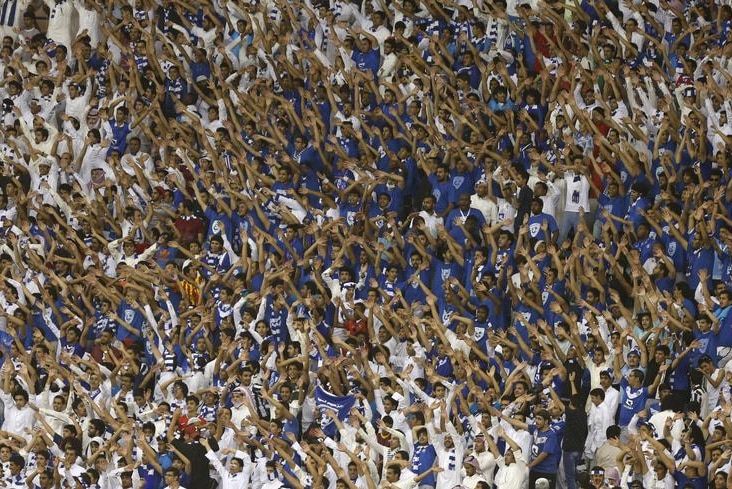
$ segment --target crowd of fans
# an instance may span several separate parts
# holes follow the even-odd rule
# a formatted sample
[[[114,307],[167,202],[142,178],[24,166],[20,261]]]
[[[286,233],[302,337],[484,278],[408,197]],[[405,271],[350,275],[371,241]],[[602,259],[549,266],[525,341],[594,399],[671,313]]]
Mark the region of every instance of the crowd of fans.
[[[730,178],[732,147],[732,8],[728,2],[671,0],[0,0],[0,401],[0,486],[10,489],[215,489],[554,489],[692,489],[732,487],[732,184]]]

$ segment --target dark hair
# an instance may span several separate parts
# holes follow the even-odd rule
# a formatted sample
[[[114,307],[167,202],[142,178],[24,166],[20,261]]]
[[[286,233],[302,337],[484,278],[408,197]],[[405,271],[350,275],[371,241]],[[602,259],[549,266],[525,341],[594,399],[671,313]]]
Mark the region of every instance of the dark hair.
[[[616,425],[612,425],[606,429],[606,438],[609,439],[614,439],[619,437],[621,433],[621,431],[620,427]]]
[[[402,470],[400,465],[398,464],[392,463],[387,466],[387,469],[391,469],[392,470],[396,473],[397,477],[397,478],[401,476],[401,472]]]
[[[638,369],[633,369],[631,372],[633,375],[639,378],[639,382],[642,384],[645,378],[645,374],[642,370]]]
[[[104,422],[102,420],[98,419],[92,419],[89,421],[89,425],[93,425],[98,432],[102,433],[106,431],[106,426]]]
[[[185,396],[187,396],[189,390],[187,385],[182,381],[178,380],[173,385],[173,387],[180,387],[182,390]]]
[[[605,391],[601,388],[595,388],[590,391],[590,395],[593,396],[599,397],[601,401],[605,399]]]

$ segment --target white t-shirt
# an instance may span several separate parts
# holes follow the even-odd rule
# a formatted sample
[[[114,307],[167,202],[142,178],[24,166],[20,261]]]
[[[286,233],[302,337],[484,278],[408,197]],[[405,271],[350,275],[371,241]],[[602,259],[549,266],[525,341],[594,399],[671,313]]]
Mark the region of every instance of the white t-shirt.
[[[585,212],[589,212],[589,195],[590,185],[586,176],[582,175],[578,175],[571,171],[565,173],[564,178],[566,185],[565,212],[579,212],[581,207]]]
[[[676,486],[674,478],[670,472],[666,474],[666,475],[662,480],[658,480],[656,475],[655,470],[649,470],[644,477],[643,482],[644,487],[650,489],[672,489]]]
[[[498,489],[523,489],[525,483],[528,476],[528,468],[521,458],[520,451],[514,453],[516,462],[510,465],[505,465],[504,457],[500,457],[495,461],[499,467],[499,469],[494,479],[495,487]]]
[[[501,198],[497,198],[497,205],[498,211],[497,215],[496,222],[501,222],[507,219],[514,219],[516,215],[516,208],[512,206],[510,202],[506,200]],[[511,224],[502,227],[502,229],[513,231],[513,224]]]
[[[492,225],[497,221],[498,211],[498,207],[493,201],[488,198],[482,198],[475,194],[471,195],[471,207],[478,209],[482,214],[487,224]]]
[[[725,370],[717,368],[711,375],[714,380],[718,380],[721,376],[723,379],[719,385],[715,388],[709,380],[705,378],[704,383],[707,395],[707,408],[706,413],[707,413],[715,408],[719,402],[720,394],[726,386],[727,382],[725,378]],[[701,412],[705,412],[704,408]]]

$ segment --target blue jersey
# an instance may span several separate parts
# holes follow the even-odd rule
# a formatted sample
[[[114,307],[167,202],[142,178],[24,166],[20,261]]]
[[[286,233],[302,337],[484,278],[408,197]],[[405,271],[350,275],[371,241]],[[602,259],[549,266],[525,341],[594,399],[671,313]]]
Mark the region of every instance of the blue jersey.
[[[124,300],[120,304],[117,313],[122,320],[136,331],[134,334],[125,327],[121,325],[118,327],[117,334],[117,339],[123,341],[130,338],[133,341],[137,341],[141,339],[142,329],[144,318],[141,312],[130,305]]]
[[[435,210],[437,213],[441,213],[445,211],[450,203],[454,203],[456,201],[454,187],[449,178],[442,182],[441,183],[433,173],[427,178],[432,187],[432,194],[435,198]]]
[[[717,337],[717,347],[732,347],[732,306],[728,306],[724,308],[719,307],[713,312],[720,322],[720,328]]]
[[[420,444],[415,444],[411,462],[412,464],[411,470],[418,475],[422,474],[428,470],[433,466],[437,456],[436,451],[431,444],[422,445]],[[435,473],[431,473],[421,481],[421,485],[427,485],[435,487],[436,483]]]
[[[544,431],[540,431],[534,426],[530,426],[530,432],[533,436],[533,442],[531,448],[531,460],[536,459],[542,453],[547,453],[548,455],[542,462],[534,466],[532,470],[542,473],[552,474],[556,474],[561,456],[561,451],[559,438],[556,432],[550,428]]]
[[[280,341],[285,341],[289,338],[289,334],[286,323],[288,312],[287,308],[283,307],[279,309],[276,308],[272,297],[271,296],[267,298],[267,302],[264,319],[267,323],[273,336]]]
[[[693,232],[688,235],[689,248],[687,251],[687,262],[686,275],[687,281],[692,290],[695,290],[699,284],[698,274],[700,270],[705,269],[710,272],[710,277],[707,284],[710,290],[712,288],[711,279],[711,272],[713,269],[715,251],[710,247],[701,247],[697,250],[692,249],[691,242],[693,238]]]
[[[529,234],[532,239],[550,241],[551,235],[558,232],[558,226],[554,217],[549,214],[543,213],[535,215],[531,215],[528,220]],[[546,221],[549,236],[547,236],[542,227]]]
[[[633,416],[644,409],[646,401],[648,397],[648,391],[647,387],[633,388],[628,384],[627,380],[624,376],[620,383],[621,391],[621,398],[620,411],[618,425],[622,427],[628,426]]]
[[[108,154],[111,154],[112,151],[117,151],[120,155],[124,154],[127,146],[127,138],[131,132],[131,128],[128,122],[117,123],[114,119],[110,119],[109,123],[111,128],[112,136],[111,142],[109,147]]]
[[[436,258],[433,259],[432,268],[434,274],[432,278],[432,292],[439,297],[444,296],[443,283],[452,277],[457,278],[462,284],[463,273],[463,269],[455,262],[446,263]]]

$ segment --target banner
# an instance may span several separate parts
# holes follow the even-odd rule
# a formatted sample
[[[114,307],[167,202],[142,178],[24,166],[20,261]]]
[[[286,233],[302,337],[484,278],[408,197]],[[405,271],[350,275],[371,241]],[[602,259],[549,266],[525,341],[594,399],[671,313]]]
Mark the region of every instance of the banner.
[[[320,426],[324,433],[329,437],[334,437],[337,431],[337,427],[331,418],[326,415],[327,409],[336,412],[339,419],[345,423],[349,419],[351,409],[354,405],[356,400],[355,396],[351,394],[344,396],[337,396],[325,390],[321,385],[317,385],[315,391],[315,404],[320,416]]]

